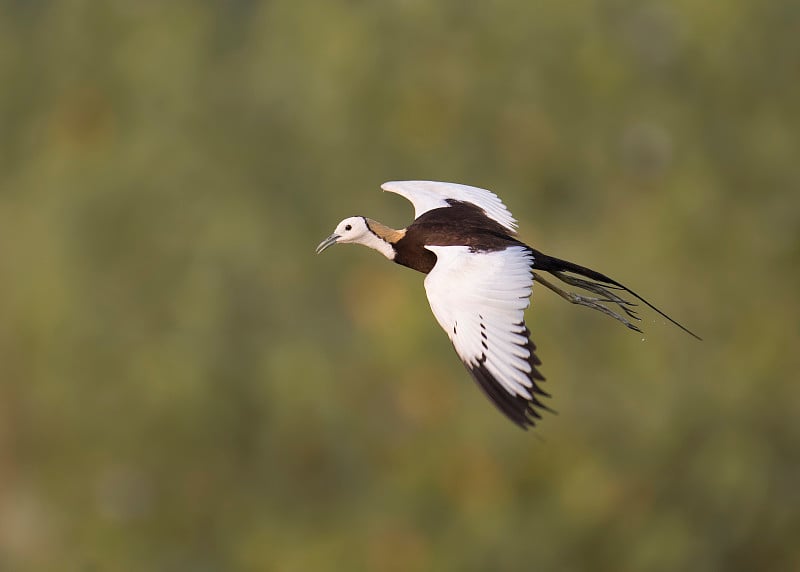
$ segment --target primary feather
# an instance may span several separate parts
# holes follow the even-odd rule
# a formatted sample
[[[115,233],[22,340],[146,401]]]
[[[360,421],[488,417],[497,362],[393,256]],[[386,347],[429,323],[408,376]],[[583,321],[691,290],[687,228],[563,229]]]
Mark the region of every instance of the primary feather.
[[[485,189],[461,184],[430,181],[393,181],[384,183],[381,187],[383,190],[399,194],[411,202],[415,210],[415,220],[423,214],[431,210],[450,206],[449,201],[457,201],[471,203],[483,210],[486,216],[499,223],[511,234],[516,234],[517,222],[497,195]]]

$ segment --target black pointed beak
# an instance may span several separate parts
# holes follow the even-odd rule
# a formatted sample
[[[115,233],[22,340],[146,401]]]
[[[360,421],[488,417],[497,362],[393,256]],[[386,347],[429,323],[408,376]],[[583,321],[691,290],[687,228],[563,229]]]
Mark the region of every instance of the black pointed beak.
[[[319,254],[329,247],[337,243],[340,236],[334,233],[321,242],[316,249],[316,254]]]

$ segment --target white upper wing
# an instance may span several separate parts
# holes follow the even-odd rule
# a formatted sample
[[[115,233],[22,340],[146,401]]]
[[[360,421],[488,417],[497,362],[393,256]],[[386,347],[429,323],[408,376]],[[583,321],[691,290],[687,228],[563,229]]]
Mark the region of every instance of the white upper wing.
[[[425,280],[426,293],[434,315],[451,340],[459,356],[482,389],[501,411],[522,427],[533,425],[534,421],[528,416],[539,417],[533,406],[547,408],[538,401],[535,394],[546,395],[534,381],[544,379],[536,369],[538,364],[524,319],[524,311],[529,306],[533,280],[531,265],[533,261],[531,252],[522,246],[513,246],[501,251],[487,252],[474,252],[465,246],[426,246],[437,255],[437,262]]]
[[[404,197],[414,205],[416,219],[424,213],[434,209],[448,206],[447,199],[472,203],[481,208],[487,216],[501,224],[512,234],[516,234],[517,222],[500,199],[493,193],[485,189],[454,183],[427,181],[392,181],[384,183],[381,187],[383,190],[396,193]]]

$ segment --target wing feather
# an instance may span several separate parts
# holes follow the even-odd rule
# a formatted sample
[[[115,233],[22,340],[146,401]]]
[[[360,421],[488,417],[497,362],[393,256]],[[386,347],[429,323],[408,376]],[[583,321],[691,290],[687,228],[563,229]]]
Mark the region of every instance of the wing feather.
[[[472,203],[482,209],[488,217],[496,221],[508,230],[512,235],[516,234],[517,222],[498,196],[488,190],[476,187],[454,183],[431,181],[391,181],[383,184],[381,188],[386,191],[393,192],[402,196],[411,202],[415,210],[415,219],[426,212],[435,209],[449,206],[448,200],[453,200]]]
[[[530,333],[524,322],[524,311],[529,306],[533,277],[531,267],[533,261],[531,251],[523,246],[512,246],[501,251],[476,252],[465,246],[426,246],[437,255],[437,262],[425,280],[426,293],[432,310],[438,322],[448,335],[458,355],[482,390],[499,409],[514,422],[524,428],[534,425],[540,415],[535,408],[548,409],[535,396],[548,396],[536,383],[545,379],[535,367],[541,363],[534,353],[535,347],[530,339]]]

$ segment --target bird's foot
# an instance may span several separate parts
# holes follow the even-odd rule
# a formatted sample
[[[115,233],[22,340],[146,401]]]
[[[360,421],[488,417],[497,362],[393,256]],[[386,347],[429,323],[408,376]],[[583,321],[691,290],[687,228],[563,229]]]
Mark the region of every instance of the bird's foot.
[[[608,303],[617,304],[631,319],[640,320],[635,311],[631,307],[637,305],[618,296],[599,284],[580,279],[557,272],[553,272],[559,279],[567,283],[594,293],[602,297],[590,297],[567,291],[560,288],[549,282],[534,272],[534,279],[563,298],[574,304],[580,305],[597,310],[619,321],[632,330],[642,333],[641,329],[624,316],[603,304]]]

